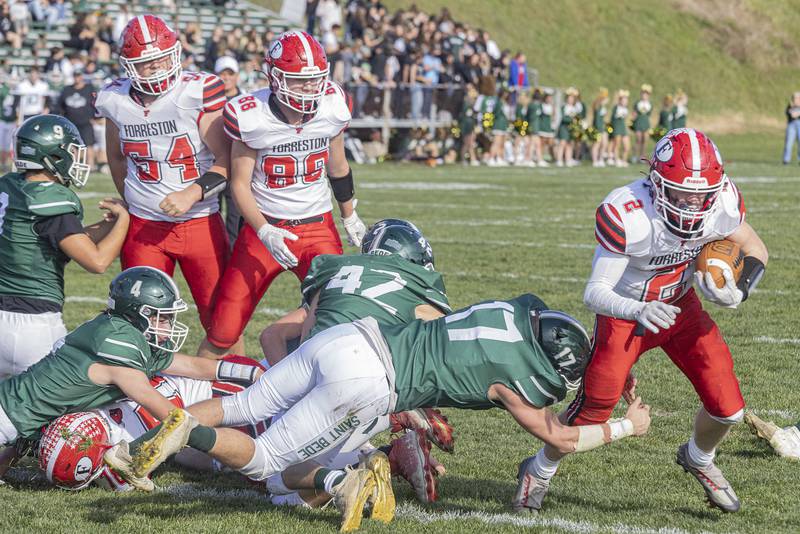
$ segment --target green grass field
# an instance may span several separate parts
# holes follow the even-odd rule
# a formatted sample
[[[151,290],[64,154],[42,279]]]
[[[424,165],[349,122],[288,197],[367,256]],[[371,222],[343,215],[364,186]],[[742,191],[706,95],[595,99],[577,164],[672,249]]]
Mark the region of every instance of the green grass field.
[[[540,532],[800,532],[800,466],[776,458],[739,425],[719,451],[718,461],[744,503],[740,514],[725,516],[704,506],[702,488],[673,462],[677,447],[688,438],[698,402],[688,382],[660,351],[653,351],[637,364],[641,395],[653,406],[654,420],[649,434],[566,460],[552,484],[545,511],[537,516],[513,517],[509,507],[517,464],[542,444],[523,432],[503,411],[446,411],[457,430],[456,455],[438,455],[449,471],[440,483],[440,501],[432,506],[418,506],[404,481],[394,483],[399,505],[397,520],[390,527],[364,520],[366,532],[519,532],[524,526]],[[361,216],[368,222],[389,216],[414,220],[430,239],[452,303],[459,307],[487,298],[506,298],[533,291],[552,306],[564,309],[591,326],[593,318],[581,303],[594,245],[593,210],[609,190],[635,178],[641,169],[486,169],[387,165],[355,168]],[[797,387],[800,316],[797,310],[800,283],[797,276],[800,191],[800,167],[775,165],[781,140],[771,136],[723,137],[718,142],[729,162],[727,170],[744,193],[749,219],[771,250],[768,272],[758,292],[736,312],[711,307],[732,349],[745,398],[753,411],[783,424],[800,419],[800,394]],[[74,493],[49,488],[31,467],[13,470],[9,486],[0,488],[0,532],[90,532],[98,530],[200,532],[334,532],[339,518],[333,510],[307,511],[277,509],[267,504],[259,489],[232,475],[211,476],[169,468],[154,479],[163,491],[153,494],[111,494],[95,489]],[[71,328],[102,310],[108,283],[119,267],[102,276],[89,275],[70,264],[67,279],[66,323]],[[257,336],[261,328],[299,302],[298,283],[291,275],[279,277],[247,330],[248,354],[258,356]],[[96,200],[113,190],[110,179],[95,174],[82,194],[89,221],[97,218]],[[200,325],[193,312],[186,313],[191,335],[185,347],[193,351],[200,339]]]

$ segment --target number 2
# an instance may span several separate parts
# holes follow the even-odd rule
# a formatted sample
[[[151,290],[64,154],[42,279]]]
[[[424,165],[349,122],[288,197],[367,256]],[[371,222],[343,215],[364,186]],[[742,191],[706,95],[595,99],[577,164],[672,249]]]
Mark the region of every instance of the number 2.
[[[684,277],[689,262],[662,269],[655,272],[651,278],[646,281],[643,291],[643,296],[642,300],[646,302],[655,300],[659,300],[668,303],[674,300],[682,294],[683,290],[687,283]]]
[[[9,197],[7,193],[3,192],[4,193],[0,193],[0,235],[2,235],[3,229],[4,219],[6,212],[7,207],[9,203]]]

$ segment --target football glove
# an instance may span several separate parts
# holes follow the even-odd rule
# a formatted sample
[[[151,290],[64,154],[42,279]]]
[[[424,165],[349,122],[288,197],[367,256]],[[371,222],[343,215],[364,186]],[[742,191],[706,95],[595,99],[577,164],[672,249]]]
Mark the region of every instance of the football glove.
[[[298,265],[298,261],[295,255],[289,249],[285,241],[287,239],[294,241],[298,240],[298,236],[284,229],[273,226],[266,222],[257,232],[259,238],[279,265],[285,269],[289,269]]]
[[[635,320],[656,335],[660,328],[665,330],[675,324],[676,315],[682,311],[678,307],[670,305],[660,301],[648,301],[644,306],[635,316]]]
[[[703,273],[697,270],[694,274],[696,284],[706,299],[722,307],[735,309],[742,302],[744,294],[741,290],[737,288],[733,275],[730,269],[723,269],[722,273],[725,280],[725,284],[722,288],[718,288],[710,272]]]
[[[355,210],[358,201],[354,199],[353,204],[354,210],[350,216],[342,218],[342,222],[347,235],[348,243],[353,246],[360,247],[362,242],[362,240],[367,231],[366,226],[358,216]]]

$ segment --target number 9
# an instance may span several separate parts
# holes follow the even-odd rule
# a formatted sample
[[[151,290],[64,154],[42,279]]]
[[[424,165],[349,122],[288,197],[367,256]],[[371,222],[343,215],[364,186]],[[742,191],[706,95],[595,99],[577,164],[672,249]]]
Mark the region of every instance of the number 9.
[[[53,127],[54,137],[58,139],[63,139],[64,135],[63,129],[61,125],[56,125]]]

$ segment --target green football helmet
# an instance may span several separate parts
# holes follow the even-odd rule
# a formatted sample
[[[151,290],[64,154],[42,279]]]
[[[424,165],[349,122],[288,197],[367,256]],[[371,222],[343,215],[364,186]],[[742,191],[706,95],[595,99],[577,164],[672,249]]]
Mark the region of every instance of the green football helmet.
[[[87,149],[76,126],[66,118],[51,114],[32,116],[22,124],[15,134],[15,165],[20,170],[44,170],[55,176],[64,185],[72,184],[80,188],[86,184],[91,170],[87,162]]]
[[[365,254],[386,255],[396,254],[411,262],[421,266],[431,271],[435,270],[434,263],[434,257],[431,246],[416,226],[407,221],[398,219],[384,219],[373,224],[364,237],[362,243],[361,251]]]
[[[556,370],[563,379],[568,390],[574,390],[579,387],[591,354],[591,341],[585,329],[580,322],[564,312],[549,310],[531,310],[533,331],[535,338],[544,351]]]
[[[108,312],[129,322],[144,334],[148,344],[155,348],[176,353],[184,343],[188,333],[188,326],[177,321],[177,314],[188,309],[187,304],[181,299],[178,287],[167,274],[155,268],[144,266],[128,268],[116,276],[110,284],[108,304]]]

